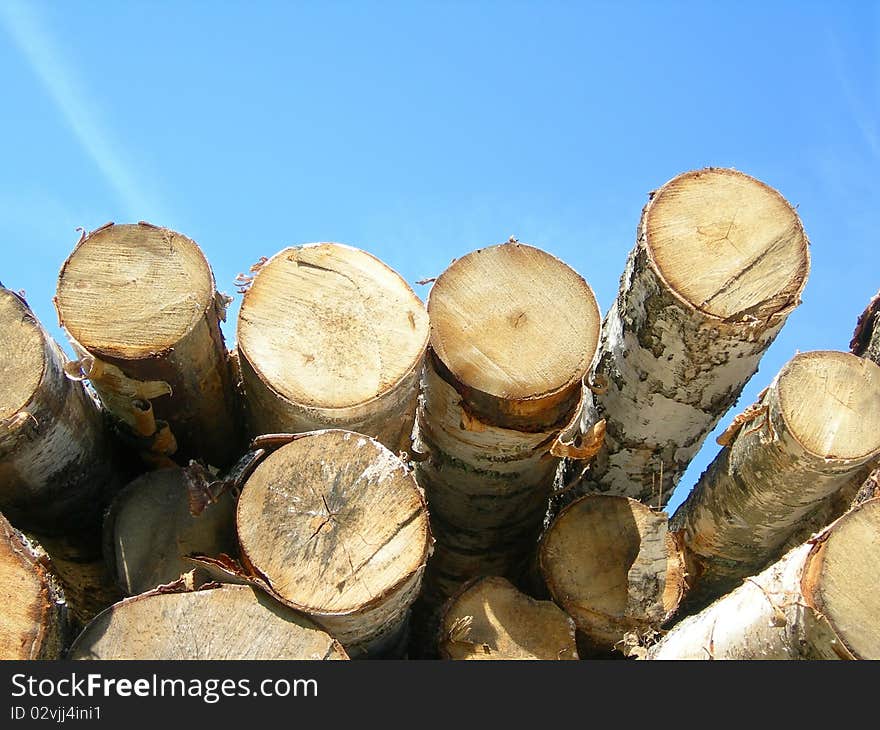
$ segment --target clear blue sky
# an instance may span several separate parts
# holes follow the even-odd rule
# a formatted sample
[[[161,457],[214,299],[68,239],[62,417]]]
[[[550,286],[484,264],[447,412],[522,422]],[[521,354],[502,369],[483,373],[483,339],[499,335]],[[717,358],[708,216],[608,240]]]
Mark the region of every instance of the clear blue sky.
[[[647,192],[680,172],[709,165],[735,167],[768,182],[798,207],[812,244],[812,271],[802,305],[791,317],[737,406],[743,408],[797,350],[846,349],[857,315],[878,288],[880,177],[880,5],[876,2],[471,2],[185,2],[0,2],[0,150],[0,281],[22,290],[55,337],[62,338],[51,302],[58,270],[77,239],[74,227],[143,219],[182,231],[202,244],[222,289],[233,294],[235,274],[286,245],[323,240],[349,243],[374,253],[412,282],[441,272],[454,257],[514,235],[561,258],[588,279],[605,313],[614,297]],[[718,449],[710,437],[669,506],[676,507]]]

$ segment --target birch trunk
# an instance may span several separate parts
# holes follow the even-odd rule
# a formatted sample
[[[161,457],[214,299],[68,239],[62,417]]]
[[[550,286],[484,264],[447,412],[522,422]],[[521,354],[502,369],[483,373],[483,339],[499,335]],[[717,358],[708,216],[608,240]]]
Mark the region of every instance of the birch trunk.
[[[41,325],[23,299],[8,290],[0,289],[0,325],[5,341],[0,353],[0,508],[20,529],[36,529],[49,534],[98,528],[104,503],[118,486],[117,471],[102,416],[96,404],[80,383],[73,382],[64,375],[65,356]]]
[[[731,408],[793,309],[797,306],[809,272],[808,241],[796,212],[775,189],[735,170],[710,168],[680,175],[651,194],[638,226],[636,246],[629,255],[617,298],[606,317],[591,380],[606,389],[595,396],[596,417],[606,419],[605,446],[583,475],[584,464],[566,465],[580,480],[576,493],[600,492],[631,497],[658,507],[666,504],[687,466],[724,413]],[[595,422],[589,408],[585,406],[580,429],[586,434]]]
[[[76,638],[67,657],[74,660],[321,660],[348,659],[340,644],[305,617],[273,600],[263,593],[248,586],[226,585],[202,590],[167,593],[151,592],[123,600],[102,613]]]
[[[0,600],[4,609],[0,614],[0,660],[24,660],[57,659],[61,657],[69,631],[66,605],[63,592],[44,551],[35,543],[13,528],[0,513]]]
[[[136,595],[176,580],[194,567],[185,557],[195,553],[211,555],[234,554],[236,550],[234,519],[235,501],[231,492],[226,491],[197,514],[193,514],[188,481],[185,470],[177,467],[148,472],[127,485],[112,502],[105,519],[105,554],[116,582],[127,595]]]
[[[504,575],[514,578],[533,550],[542,528],[559,460],[552,451],[567,448],[560,436],[577,411],[581,386],[598,342],[599,312],[595,297],[584,279],[558,259],[536,248],[513,242],[478,250],[454,262],[435,282],[428,303],[432,332],[416,426],[417,480],[426,491],[437,548],[428,565],[433,583],[425,588],[432,601],[446,600],[461,582],[482,575]]]
[[[648,652],[648,659],[880,659],[880,541],[880,500],[874,499],[850,511],[812,540],[792,550],[771,566],[701,612],[680,622]]]
[[[430,330],[424,304],[398,274],[370,254],[342,244],[322,243],[285,249],[258,266],[243,299],[238,326],[238,352],[251,436],[272,433],[298,433],[327,428],[341,428],[374,437],[393,452],[409,451],[418,390],[418,379]]]
[[[80,358],[73,374],[90,381],[107,410],[118,420],[123,433],[138,445],[147,461],[167,465],[171,456],[185,464],[191,457],[219,467],[227,464],[237,456],[241,445],[237,425],[235,394],[220,325],[225,318],[226,299],[217,292],[211,268],[196,243],[181,234],[144,223],[133,225],[109,225],[95,230],[80,241],[61,269],[55,301],[59,318]]]
[[[633,636],[641,642],[655,633],[676,611],[685,589],[685,566],[683,553],[678,536],[667,531],[667,516],[631,499],[604,495],[588,495],[577,500],[561,511],[542,538],[539,551],[539,566],[551,596],[574,620],[585,641],[583,645],[598,654],[621,649]]]
[[[402,461],[374,439],[341,429],[306,433],[269,455],[245,482],[237,505],[236,524],[243,561],[282,602],[308,615],[340,641],[353,658],[383,656],[397,650],[406,631],[409,610],[419,591],[431,541],[424,497]]]
[[[692,609],[729,590],[745,577],[754,574],[776,559],[803,519],[880,455],[880,366],[845,352],[818,351],[798,354],[786,364],[760,399],[727,433],[730,440],[701,477],[694,490],[673,516],[674,527],[682,529],[690,563],[689,570],[693,587],[688,602]]]
[[[505,578],[487,577],[468,582],[450,599],[443,612],[439,644],[441,656],[446,659],[464,660],[578,660],[574,621],[552,602],[536,600],[520,592]]]

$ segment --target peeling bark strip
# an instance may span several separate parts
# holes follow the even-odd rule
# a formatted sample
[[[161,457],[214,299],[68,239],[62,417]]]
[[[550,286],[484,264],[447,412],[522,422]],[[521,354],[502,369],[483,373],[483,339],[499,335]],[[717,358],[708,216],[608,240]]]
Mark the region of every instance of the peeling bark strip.
[[[684,556],[678,536],[667,530],[667,516],[631,499],[604,495],[588,495],[577,500],[561,511],[541,540],[539,552],[539,567],[552,597],[574,620],[590,648],[600,653],[622,648],[626,636],[634,634],[640,638],[653,635],[677,610],[685,588]]]
[[[182,468],[169,468],[150,472],[139,477],[123,489],[112,503],[105,519],[105,553],[116,581],[128,596],[143,593],[159,585],[171,583],[193,567],[185,558],[192,553],[214,555],[235,552],[234,499],[230,492],[222,493],[216,502],[209,504],[198,517],[191,513],[187,476]]]
[[[880,319],[880,292],[878,292],[869,303],[865,310],[859,317],[850,344],[850,349],[853,354],[869,359],[880,364],[880,327],[877,326]]]
[[[211,268],[195,241],[170,230],[142,223],[135,225],[109,225],[82,238],[61,269],[55,301],[59,318],[81,360],[72,376],[90,380],[108,411],[123,425],[123,431],[138,445],[148,460],[167,465],[169,455],[182,461],[196,457],[218,467],[228,464],[237,454],[240,439],[237,432],[235,395],[219,321],[225,319],[226,299],[217,292]]]
[[[698,606],[730,589],[744,577],[756,573],[779,556],[779,551],[813,509],[856,477],[862,467],[880,457],[880,366],[846,352],[818,351],[795,355],[782,369],[753,410],[754,420],[743,425],[703,474],[692,492],[673,517],[672,523],[683,530],[694,588],[688,602]]]
[[[607,392],[595,396],[598,418],[607,418],[605,446],[584,476],[579,492],[597,491],[631,497],[659,507],[665,505],[686,468],[722,415],[733,405],[792,310],[798,305],[809,271],[808,241],[796,212],[777,191],[738,171],[712,168],[680,175],[653,193],[641,216],[635,249],[630,253],[616,300],[605,319],[593,377],[608,380]],[[585,434],[594,423],[586,407],[580,428]]]
[[[107,434],[98,407],[80,383],[71,382],[64,374],[65,357],[20,296],[0,288],[0,328],[5,342],[0,351],[0,508],[20,528],[41,530],[52,533],[98,527],[104,499],[115,489],[117,482]]]
[[[0,603],[4,607],[0,614],[0,660],[20,660],[57,659],[61,657],[68,631],[67,608],[62,589],[52,571],[47,557],[38,544],[34,543],[13,528],[0,513]]]
[[[538,601],[520,592],[506,579],[498,577],[487,577],[468,582],[457,594],[450,599],[443,612],[439,645],[442,658],[460,660],[578,660],[575,638],[575,625],[571,618],[550,601]]]
[[[851,510],[815,538],[789,552],[774,564],[701,612],[678,623],[662,640],[649,650],[648,659],[880,659],[880,540],[880,500],[874,499]]]
[[[460,582],[483,574],[514,575],[532,552],[541,529],[559,460],[550,451],[565,441],[565,428],[577,411],[582,382],[597,347],[600,315],[593,292],[583,278],[560,260],[538,249],[516,242],[477,250],[454,262],[436,281],[428,299],[431,338],[417,417],[416,450],[426,454],[416,465],[416,477],[426,492],[438,548],[429,564],[429,572],[438,579],[425,593],[444,600]]]
[[[341,428],[372,436],[393,451],[409,451],[421,366],[429,335],[428,318],[423,303],[398,274],[367,252],[336,243],[320,243],[285,249],[258,266],[243,299],[238,325],[238,351],[251,437],[267,433],[297,433],[326,428]]]
[[[424,498],[403,462],[377,441],[356,433],[340,430],[325,430],[305,434],[269,455],[246,481],[238,502],[236,520],[239,542],[246,567],[259,576],[282,602],[310,616],[341,642],[352,657],[379,656],[393,648],[405,629],[410,607],[419,591],[431,540]]]
[[[201,590],[167,593],[151,592],[123,600],[102,613],[77,637],[68,654],[68,659],[81,660],[95,659],[102,660],[255,660],[322,659],[343,660],[348,658],[340,644],[305,617],[273,600],[262,592],[248,586],[228,585]]]

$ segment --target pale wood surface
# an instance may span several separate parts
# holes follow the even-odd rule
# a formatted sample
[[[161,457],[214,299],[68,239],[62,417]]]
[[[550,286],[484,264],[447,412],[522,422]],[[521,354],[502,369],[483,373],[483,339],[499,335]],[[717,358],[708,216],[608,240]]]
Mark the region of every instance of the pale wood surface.
[[[339,643],[305,617],[273,600],[263,593],[248,586],[225,585],[219,588],[167,594],[143,594],[117,603],[96,617],[77,638],[69,652],[69,659],[251,660],[328,659],[348,659]]]
[[[552,602],[536,600],[520,592],[506,579],[499,577],[486,577],[470,582],[455,596],[450,599],[444,611],[441,623],[440,653],[444,658],[459,660],[578,660],[574,621]]]
[[[17,296],[9,290],[0,289],[0,329],[4,341],[0,353],[0,422],[13,417],[22,410],[33,397],[42,380],[47,358],[47,354],[42,329],[34,317],[30,315]]]

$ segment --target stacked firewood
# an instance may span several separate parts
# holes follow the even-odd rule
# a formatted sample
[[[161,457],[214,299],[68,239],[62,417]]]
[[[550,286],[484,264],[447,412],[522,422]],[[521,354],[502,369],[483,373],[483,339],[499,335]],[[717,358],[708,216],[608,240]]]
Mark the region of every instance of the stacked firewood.
[[[336,243],[302,244],[261,259],[236,280],[242,298],[234,347],[228,351],[221,329],[228,304],[199,245],[180,233],[147,223],[105,226],[83,235],[59,272],[55,306],[76,358],[69,360],[18,293],[0,288],[0,482],[0,658],[316,659],[381,658],[513,659],[666,658],[880,658],[880,354],[880,298],[859,318],[850,351],[799,352],[768,382],[755,403],[729,419],[714,459],[673,516],[663,510],[689,464],[737,400],[800,299],[811,267],[808,240],[796,211],[774,188],[735,170],[709,168],[680,175],[648,195],[614,303],[603,318],[586,278],[552,255],[514,239],[460,257],[436,278],[425,304],[395,271],[365,251]]]

